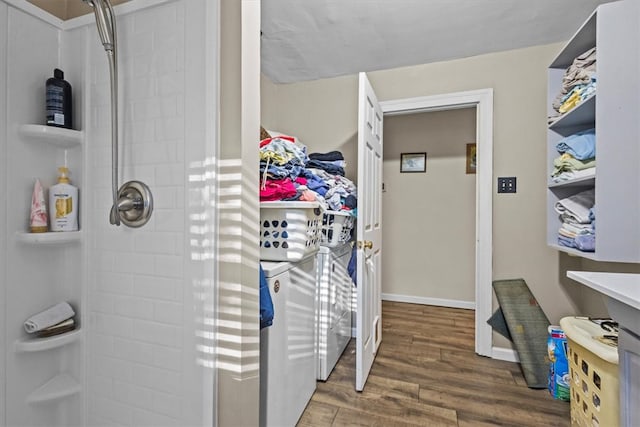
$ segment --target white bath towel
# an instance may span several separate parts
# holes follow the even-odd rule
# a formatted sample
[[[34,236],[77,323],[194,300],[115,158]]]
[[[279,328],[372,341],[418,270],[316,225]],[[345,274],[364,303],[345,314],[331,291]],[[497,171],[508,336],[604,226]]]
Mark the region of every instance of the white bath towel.
[[[561,200],[555,203],[555,209],[561,216],[564,222],[575,222],[585,224],[590,223],[589,210],[594,206],[595,200],[595,193],[594,189],[590,189]]]
[[[24,322],[24,327],[27,333],[33,333],[52,326],[69,319],[75,315],[73,308],[66,302],[62,302],[50,308],[31,317]]]

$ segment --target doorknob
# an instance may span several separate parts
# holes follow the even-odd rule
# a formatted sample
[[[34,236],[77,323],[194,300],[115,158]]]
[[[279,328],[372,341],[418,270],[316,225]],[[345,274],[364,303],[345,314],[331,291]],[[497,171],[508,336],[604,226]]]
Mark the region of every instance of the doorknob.
[[[366,239],[363,243],[363,241],[359,241],[358,244],[358,246],[361,250],[362,248],[367,249],[373,249],[373,242],[371,241],[366,241]]]

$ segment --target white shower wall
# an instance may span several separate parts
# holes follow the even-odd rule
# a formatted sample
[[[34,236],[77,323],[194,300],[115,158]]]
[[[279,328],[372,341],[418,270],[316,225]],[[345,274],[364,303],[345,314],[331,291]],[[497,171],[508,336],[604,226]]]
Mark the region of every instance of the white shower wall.
[[[21,125],[44,123],[44,83],[55,67],[66,68],[58,61],[59,30],[11,6],[6,6],[6,20],[0,27],[6,34],[6,77],[3,83],[6,88],[5,108],[6,166],[5,196],[2,200],[6,215],[5,229],[6,273],[3,284],[5,294],[3,312],[6,321],[4,353],[5,357],[5,416],[7,425],[78,425],[82,420],[82,394],[75,393],[53,401],[27,403],[28,399],[40,399],[43,394],[36,391],[53,378],[72,378],[81,385],[83,368],[80,343],[76,342],[61,348],[32,352],[17,352],[13,344],[25,336],[22,324],[27,317],[61,301],[69,301],[79,312],[78,318],[82,327],[82,282],[84,267],[81,245],[76,243],[65,245],[38,245],[17,241],[18,234],[28,231],[30,202],[35,178],[40,178],[45,188],[53,184],[56,176],[56,167],[64,163],[64,151],[52,145],[40,143],[22,135],[19,130]],[[70,151],[68,161],[73,174],[72,179],[82,182],[82,170],[80,166],[80,152]]]
[[[11,180],[0,187],[0,197],[4,201],[0,236],[5,243],[0,250],[8,265],[0,287],[6,324],[0,336],[6,396],[0,395],[0,425],[63,425],[180,426],[211,425],[214,414],[213,316],[215,271],[213,246],[216,216],[213,203],[215,191],[216,145],[216,87],[204,81],[217,78],[207,59],[215,54],[216,40],[204,40],[205,27],[217,24],[217,2],[193,0],[146,2],[133,0],[130,5],[116,8],[120,65],[121,161],[120,183],[133,179],[148,183],[154,195],[154,212],[150,222],[138,230],[108,224],[111,193],[110,97],[108,64],[91,16],[65,22],[60,29],[0,1],[0,56],[9,65],[0,69],[0,118],[8,142],[0,147],[3,169]],[[20,244],[9,236],[27,229],[29,204],[35,176],[48,187],[55,180],[55,168],[64,160],[64,150],[33,144],[17,132],[22,123],[43,123],[44,83],[55,67],[63,69],[74,90],[74,128],[84,131],[83,146],[67,151],[73,182],[80,187],[81,242],[54,248]],[[61,348],[33,354],[14,354],[11,343],[24,335],[20,327],[27,316],[65,299],[77,308],[84,339]],[[27,395],[60,372],[68,372],[83,387],[80,393],[39,406],[25,403]],[[1,96],[7,86],[7,97]]]

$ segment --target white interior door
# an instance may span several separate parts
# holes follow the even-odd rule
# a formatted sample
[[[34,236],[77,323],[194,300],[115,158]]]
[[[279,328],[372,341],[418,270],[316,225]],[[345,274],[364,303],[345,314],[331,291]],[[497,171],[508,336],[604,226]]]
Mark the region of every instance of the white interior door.
[[[381,215],[383,112],[365,73],[359,73],[358,155],[358,200],[357,237],[357,282],[356,369],[356,390],[362,392],[382,337],[381,322],[381,240],[382,230]]]

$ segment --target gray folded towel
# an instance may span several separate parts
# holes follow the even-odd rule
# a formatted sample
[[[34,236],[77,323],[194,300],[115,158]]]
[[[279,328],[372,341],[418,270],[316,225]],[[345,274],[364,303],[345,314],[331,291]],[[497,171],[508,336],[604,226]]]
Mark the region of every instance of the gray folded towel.
[[[75,313],[72,307],[66,302],[63,302],[51,307],[46,310],[28,318],[24,323],[24,327],[27,333],[33,333],[50,327],[73,317]]]

